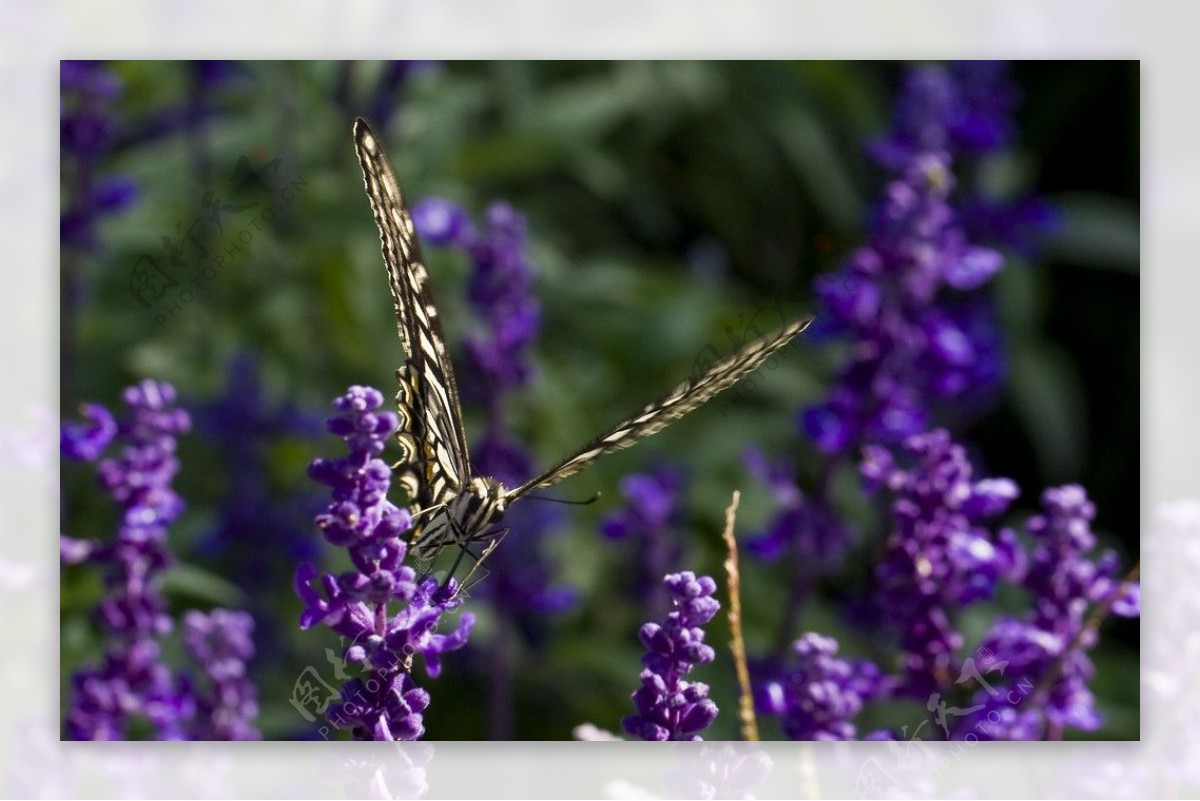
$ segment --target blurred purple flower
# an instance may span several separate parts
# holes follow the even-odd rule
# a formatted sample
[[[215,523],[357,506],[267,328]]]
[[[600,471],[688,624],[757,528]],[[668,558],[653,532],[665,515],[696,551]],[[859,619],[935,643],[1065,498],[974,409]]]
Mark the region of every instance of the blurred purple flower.
[[[115,143],[120,123],[113,110],[114,103],[121,93],[121,83],[102,61],[63,61],[60,68],[60,143],[62,154],[64,186],[63,191],[64,202],[60,222],[60,238],[64,247],[91,249],[97,246],[94,226],[102,216],[121,210],[137,199],[137,188],[131,181],[119,176],[102,176],[99,172]]]
[[[97,463],[100,483],[119,509],[118,536],[111,542],[60,537],[60,553],[64,564],[90,563],[104,570],[107,592],[94,613],[108,643],[102,665],[83,669],[74,675],[71,708],[66,712],[67,734],[73,739],[124,739],[133,718],[148,718],[159,739],[182,739],[195,712],[194,699],[168,668],[160,663],[158,639],[173,628],[161,590],[163,571],[173,562],[166,543],[167,529],[185,507],[170,485],[180,465],[175,457],[176,436],[190,429],[188,412],[175,407],[175,392],[171,385],[147,380],[126,389],[123,396],[130,414],[114,426],[113,415],[94,403],[84,407],[90,425],[65,424],[62,439],[64,455],[97,460],[109,441],[121,442],[120,453]]]
[[[193,689],[199,714],[194,739],[209,740],[257,740],[262,736],[252,723],[258,712],[256,688],[247,675],[247,662],[254,657],[254,619],[245,612],[222,609],[215,609],[206,614],[192,609],[183,618],[185,648],[201,669],[201,678]]]
[[[442,62],[422,60],[391,60],[384,63],[368,104],[369,117],[380,130],[386,130],[399,106],[397,94],[409,81],[413,75],[423,71],[437,70]]]
[[[802,411],[801,427],[821,452],[842,454],[863,441],[895,443],[926,429],[937,406],[953,401],[957,411],[984,401],[1000,383],[1005,365],[1002,343],[989,298],[978,293],[1005,264],[1000,252],[984,243],[1031,247],[1045,237],[1052,215],[1043,201],[1027,197],[1013,202],[974,196],[972,188],[960,188],[953,169],[1010,144],[1014,137],[1011,115],[1017,99],[1003,64],[966,62],[943,67],[927,65],[910,70],[895,111],[891,132],[871,143],[869,151],[892,175],[873,215],[868,243],[848,257],[840,271],[817,278],[816,291],[827,312],[821,326],[826,333],[842,333],[852,341],[851,358],[826,400]]]
[[[940,150],[963,154],[989,153],[1011,144],[1014,138],[1013,114],[1019,99],[1018,91],[1008,80],[1008,65],[1003,62],[964,61],[945,66],[929,65],[914,67],[907,72],[902,90],[894,111],[891,132],[871,143],[870,151],[877,160],[891,168],[904,164],[921,152]]]
[[[619,489],[626,502],[625,507],[612,512],[600,520],[599,529],[602,535],[611,540],[632,540],[636,545],[636,553],[632,556],[631,587],[642,601],[655,610],[659,605],[651,600],[661,597],[658,592],[663,576],[671,565],[677,562],[681,549],[672,529],[679,523],[682,477],[680,470],[665,464],[651,472],[625,475],[620,481]]]
[[[523,385],[528,381],[531,369],[528,360],[528,349],[537,333],[540,320],[540,307],[532,291],[534,271],[526,256],[527,238],[524,218],[505,202],[495,202],[485,212],[486,227],[483,232],[472,237],[460,236],[460,245],[470,253],[474,267],[468,287],[468,298],[486,324],[486,336],[467,337],[466,348],[470,369],[479,374],[489,396]]]
[[[482,402],[486,411],[486,429],[472,450],[472,463],[479,473],[492,476],[508,486],[516,486],[535,475],[535,463],[528,451],[509,434],[505,421],[505,405],[511,394],[528,384],[532,374],[529,351],[537,334],[540,319],[539,304],[532,290],[535,272],[526,255],[528,243],[524,219],[507,203],[495,202],[485,211],[483,226],[475,226],[463,208],[443,198],[428,198],[417,204],[413,212],[415,225],[425,241],[437,246],[449,246],[467,253],[473,263],[467,298],[483,324],[483,330],[467,338],[464,395]],[[540,625],[542,615],[562,612],[574,605],[577,596],[572,589],[552,584],[554,569],[543,554],[547,537],[562,526],[563,510],[530,503],[517,506],[507,515],[506,525],[517,534],[489,557],[488,566],[493,573],[481,591],[498,607],[532,633]]]
[[[665,576],[663,581],[675,609],[667,615],[665,624],[645,623],[639,631],[639,640],[647,650],[642,660],[645,667],[641,674],[642,687],[632,695],[637,712],[622,721],[623,729],[632,736],[649,741],[683,740],[700,740],[699,732],[708,727],[716,717],[719,708],[708,696],[709,689],[706,684],[684,680],[694,666],[713,662],[715,651],[704,643],[704,631],[700,627],[710,622],[721,606],[713,596],[717,584],[709,577],[686,571]]]
[[[968,398],[992,387],[999,376],[993,366],[1000,362],[990,355],[999,342],[991,327],[980,323],[987,318],[986,306],[961,300],[942,302],[938,298],[943,286],[959,290],[977,290],[1003,263],[997,252],[967,244],[947,200],[954,181],[945,157],[927,153],[890,185],[876,220],[870,243],[850,257],[844,271],[818,279],[817,292],[828,311],[827,328],[847,333],[854,342],[851,358],[826,401],[803,411],[802,427],[822,452],[842,453],[864,439],[895,443],[926,428],[934,402]]]
[[[425,242],[438,247],[456,246],[467,250],[476,235],[468,214],[458,205],[444,198],[432,197],[421,201],[413,208],[412,215],[417,229]]]
[[[314,414],[300,411],[288,401],[272,403],[267,396],[258,359],[246,351],[230,360],[224,393],[196,410],[196,428],[217,451],[221,462],[239,467],[228,479],[216,519],[198,546],[204,554],[220,562],[223,575],[245,590],[248,608],[256,622],[255,638],[262,653],[275,653],[290,643],[284,621],[291,613],[284,608],[296,562],[317,558],[320,543],[302,533],[322,504],[307,481],[302,489],[283,488],[273,475],[270,457],[273,447],[294,438],[309,440],[323,430],[322,420]]]
[[[1097,604],[1110,603],[1109,613],[1135,618],[1140,612],[1140,586],[1135,583],[1129,591],[1122,591],[1123,579],[1117,574],[1118,558],[1111,550],[1091,557],[1097,541],[1090,528],[1096,509],[1081,486],[1068,485],[1046,490],[1042,496],[1042,513],[1029,518],[1026,526],[1034,541],[1021,584],[1031,594],[1032,610],[1023,618],[1001,617],[985,637],[982,646],[1005,663],[1003,691],[986,686],[975,695],[981,709],[958,726],[959,737],[970,733],[985,739],[1055,739],[1064,728],[1095,730],[1101,723],[1089,685],[1095,670],[1086,652],[1098,643],[1097,631],[1087,627],[1087,612]]]
[[[61,425],[60,446],[63,455],[71,459],[85,461],[95,461],[108,446],[117,433],[117,425],[111,413],[103,406],[96,404],[82,404],[81,413],[86,420],[84,424],[65,422]]]
[[[1008,479],[975,480],[964,449],[951,441],[947,431],[937,430],[908,438],[901,453],[913,466],[902,469],[893,453],[879,445],[865,446],[860,469],[869,492],[885,489],[892,497],[890,530],[876,574],[880,586],[878,599],[886,620],[900,631],[904,655],[902,692],[921,699],[950,685],[955,652],[962,644],[962,636],[954,628],[953,614],[967,604],[991,597],[1000,578],[1012,577],[1020,565],[1015,537],[1010,530],[993,534],[982,522],[1004,512],[1017,495],[1017,485]]]
[[[626,475],[620,482],[620,491],[628,503],[627,507],[605,518],[600,525],[601,531],[606,537],[617,540],[635,536],[647,536],[661,533],[676,518],[681,479],[678,469],[663,467],[652,473]]]
[[[837,657],[838,645],[836,639],[809,632],[793,643],[791,664],[786,665],[775,677],[760,683],[756,689],[756,707],[761,714],[780,717],[785,732],[791,740],[856,740],[856,728],[853,721],[866,702],[887,695],[888,681],[876,665],[867,661],[849,661]]]
[[[796,481],[794,468],[789,461],[783,460],[772,463],[762,451],[752,448],[744,453],[743,462],[751,474],[770,489],[779,507],[773,519],[767,524],[762,532],[752,535],[747,539],[746,546],[751,553],[768,562],[776,561],[790,549],[796,561],[826,568],[836,565],[849,541],[849,533],[830,509],[804,496]]]
[[[565,612],[577,604],[578,596],[573,588],[555,583],[555,566],[547,559],[544,550],[547,541],[554,532],[562,530],[565,515],[562,506],[536,502],[516,505],[505,515],[505,525],[515,532],[489,558],[487,565],[492,571],[486,583],[481,586],[481,594],[520,623],[531,638],[536,638],[546,616]],[[507,486],[516,486],[533,476],[535,468],[532,457],[522,445],[509,438],[501,431],[489,429],[473,451],[472,462],[480,472],[492,476]]]

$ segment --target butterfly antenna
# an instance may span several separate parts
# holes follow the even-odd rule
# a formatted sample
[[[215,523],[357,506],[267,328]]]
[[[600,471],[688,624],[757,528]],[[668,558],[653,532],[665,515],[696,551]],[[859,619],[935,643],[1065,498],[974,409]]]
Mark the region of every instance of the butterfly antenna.
[[[530,499],[569,505],[589,505],[598,500],[601,496],[601,491],[596,491],[593,495],[585,500],[571,500],[530,494],[523,497]]]

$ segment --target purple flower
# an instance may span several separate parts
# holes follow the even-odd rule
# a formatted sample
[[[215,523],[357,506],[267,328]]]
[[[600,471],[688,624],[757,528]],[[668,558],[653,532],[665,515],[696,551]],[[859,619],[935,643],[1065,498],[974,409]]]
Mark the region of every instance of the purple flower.
[[[65,456],[97,460],[108,443],[120,442],[120,452],[97,463],[100,484],[118,507],[119,520],[116,538],[110,542],[61,537],[60,553],[65,564],[93,563],[104,571],[107,592],[94,613],[109,643],[101,666],[84,668],[74,676],[72,704],[67,716],[67,734],[73,739],[124,739],[135,717],[148,718],[159,739],[182,739],[196,708],[187,688],[159,660],[158,638],[173,628],[161,590],[162,574],[173,560],[166,544],[167,528],[183,510],[183,503],[170,486],[179,466],[175,456],[176,436],[191,428],[187,412],[175,407],[175,391],[170,385],[146,380],[125,390],[124,399],[130,413],[117,424],[106,408],[89,404],[84,407],[89,425],[64,424],[61,440]]]
[[[310,564],[301,564],[293,584],[305,607],[300,619],[302,630],[323,623],[351,643],[344,652],[346,662],[362,667],[364,673],[343,685],[341,702],[329,708],[328,718],[335,726],[352,729],[356,739],[418,739],[424,732],[422,714],[430,698],[409,676],[414,656],[421,655],[430,678],[439,675],[441,654],[464,646],[475,616],[465,613],[448,633],[437,633],[447,614],[462,604],[453,578],[440,585],[432,576],[419,582],[413,568],[403,564],[408,549],[404,537],[412,526],[408,511],[395,507],[386,498],[391,478],[390,467],[378,457],[399,422],[394,413],[378,411],[384,402],[382,393],[370,387],[353,386],[333,403],[337,414],[328,420],[327,430],[345,440],[350,454],[338,460],[315,459],[310,466],[310,477],[332,489],[333,500],[314,521],[330,544],[346,549],[355,569],[338,575],[326,573],[319,578],[320,592],[312,586],[318,570]]]
[[[780,508],[761,533],[751,535],[746,544],[748,551],[769,562],[777,561],[789,548],[797,561],[827,567],[835,566],[849,540],[849,534],[830,509],[806,497],[795,482],[794,470],[789,462],[783,461],[772,463],[759,449],[749,449],[742,458],[750,473],[770,488]]]
[[[871,152],[881,163],[893,167],[903,164],[922,152],[942,150],[965,154],[987,153],[1004,147],[1014,139],[1012,117],[1019,98],[1015,88],[1008,82],[1007,65],[1002,62],[983,62],[954,62],[947,67],[933,65],[916,67],[907,72],[904,86],[894,112],[892,132],[871,144]]]
[[[60,445],[63,456],[72,459],[86,461],[95,461],[108,446],[117,433],[116,423],[111,413],[103,406],[96,404],[82,404],[81,413],[87,421],[83,424],[66,422],[61,427]]]
[[[112,108],[121,91],[121,83],[101,61],[63,61],[59,72],[62,97],[60,116],[60,135],[64,167],[64,208],[60,222],[60,238],[64,246],[88,249],[96,246],[95,225],[102,216],[123,209],[137,199],[137,188],[132,182],[122,177],[99,175],[100,168],[115,144],[119,122]]]
[[[1026,199],[1011,204],[1017,216],[1030,224],[1012,223],[1005,232],[997,200],[975,200],[970,187],[958,187],[954,169],[1008,144],[1012,138],[1011,114],[1016,99],[1002,65],[965,63],[948,67],[919,67],[909,72],[889,134],[871,144],[871,153],[891,174],[871,219],[870,239],[836,273],[819,277],[814,288],[826,310],[824,331],[844,334],[852,341],[851,358],[827,399],[802,411],[801,427],[821,452],[840,455],[865,440],[894,443],[926,429],[933,411],[952,400],[957,409],[983,402],[1001,381],[1005,362],[992,304],[981,291],[1004,264],[1002,255],[986,243],[1032,244],[1046,233],[1033,223],[1042,204]],[[959,210],[963,205],[972,210],[966,222]],[[984,208],[995,212],[985,222]]]
[[[681,479],[678,471],[672,468],[665,467],[653,473],[626,475],[620,482],[620,490],[628,504],[627,508],[601,521],[601,532],[610,539],[623,539],[633,535],[660,532],[675,518]]]
[[[195,702],[189,691],[160,660],[160,649],[156,642],[147,638],[134,638],[120,643],[108,652],[100,665],[79,670],[72,678],[72,701],[66,716],[66,734],[72,740],[123,740],[128,738],[131,723],[138,718],[147,720],[160,740],[187,740],[185,727],[195,714]]]
[[[952,442],[947,431],[939,430],[907,439],[902,455],[914,465],[903,469],[895,455],[879,445],[864,447],[861,471],[869,492],[885,488],[894,498],[891,507],[891,530],[875,573],[880,584],[879,603],[887,620],[901,631],[901,644],[905,654],[903,691],[920,699],[950,684],[955,653],[963,641],[953,625],[953,613],[964,605],[992,596],[998,579],[1012,575],[1019,564],[1010,534],[993,534],[982,522],[1005,511],[1018,492],[1015,484],[1007,479],[974,480],[964,449]]]
[[[204,554],[218,560],[224,576],[246,590],[247,604],[257,624],[255,636],[261,652],[272,653],[284,646],[286,619],[292,613],[281,610],[283,599],[287,599],[296,562],[315,559],[320,551],[319,540],[304,532],[320,505],[306,481],[302,490],[282,487],[271,471],[270,448],[293,438],[306,440],[324,429],[322,419],[300,411],[289,402],[272,403],[264,386],[258,361],[251,353],[239,353],[230,363],[224,393],[196,411],[196,428],[217,451],[223,463],[238,466],[228,477],[215,521],[198,546]]]
[[[679,523],[682,485],[682,475],[675,467],[664,465],[651,472],[626,475],[619,483],[620,492],[626,501],[625,507],[611,513],[600,520],[599,529],[602,535],[611,540],[632,540],[636,546],[636,553],[630,559],[635,567],[632,574],[632,588],[644,602],[650,603],[652,598],[657,598],[662,576],[670,565],[677,561],[681,549],[672,529]]]
[[[756,691],[756,705],[761,713],[780,717],[786,734],[791,740],[856,740],[856,728],[853,721],[866,702],[886,694],[887,683],[878,667],[869,661],[849,661],[837,657],[838,645],[836,639],[809,632],[794,642],[792,648],[792,664],[787,665],[776,677],[760,684]]]
[[[397,97],[398,91],[408,84],[412,76],[420,72],[440,68],[440,62],[420,60],[392,60],[384,63],[377,82],[372,92],[369,102],[369,117],[381,131],[386,130],[394,114],[400,106]]]
[[[460,206],[442,198],[433,197],[423,200],[414,207],[412,213],[414,222],[424,241],[435,246],[451,246],[468,247],[475,234],[468,215]]]
[[[526,631],[532,633],[544,620],[544,615],[563,613],[573,607],[578,599],[574,589],[555,583],[555,567],[545,555],[544,546],[552,533],[562,530],[564,516],[562,506],[534,502],[517,505],[506,514],[505,523],[514,533],[489,558],[486,564],[492,571],[480,591],[497,607],[511,616],[521,618]],[[472,453],[472,460],[478,470],[499,480],[507,486],[516,486],[534,475],[534,459],[523,446],[498,430],[490,428]]]
[[[1140,586],[1134,583],[1129,591],[1122,591],[1123,581],[1117,574],[1118,558],[1111,550],[1090,556],[1097,542],[1090,526],[1096,510],[1082,486],[1070,485],[1047,489],[1042,496],[1042,513],[1029,518],[1026,526],[1034,543],[1020,584],[1030,593],[1033,608],[1024,618],[1002,617],[985,636],[982,646],[1004,662],[1004,690],[981,689],[975,697],[982,708],[958,727],[957,736],[973,735],[988,739],[1042,739],[1055,737],[1067,727],[1094,731],[1101,723],[1089,685],[1095,670],[1086,652],[1096,645],[1098,634],[1087,626],[1087,613],[1096,604],[1110,603],[1109,612],[1132,618],[1140,613]]]
[[[510,435],[504,420],[507,399],[529,382],[532,372],[530,353],[540,322],[539,304],[532,290],[535,272],[526,255],[528,241],[524,219],[507,203],[495,202],[486,210],[482,226],[475,226],[463,208],[443,198],[428,198],[414,207],[414,221],[423,239],[437,246],[451,246],[468,254],[473,265],[468,287],[468,301],[483,324],[483,330],[467,339],[464,395],[483,402],[486,413],[486,429],[472,451],[472,462],[479,473],[492,476],[508,486],[516,486],[534,476],[536,466],[530,453]],[[574,605],[577,597],[572,589],[552,584],[554,569],[543,552],[549,534],[561,528],[562,510],[534,504],[521,504],[507,514],[506,525],[516,534],[488,559],[491,577],[482,590],[506,615],[524,618],[526,630],[534,630],[544,614],[562,612]]]
[[[646,650],[642,660],[645,667],[641,674],[642,687],[632,695],[637,712],[622,721],[623,729],[632,736],[651,741],[700,740],[699,732],[711,724],[718,712],[717,706],[708,696],[709,689],[706,684],[684,680],[695,665],[711,663],[715,658],[715,651],[704,642],[704,631],[700,627],[711,621],[721,606],[714,597],[717,585],[711,578],[687,571],[665,576],[663,582],[675,608],[666,617],[665,624],[645,623],[639,631],[639,639]]]
[[[253,641],[254,621],[248,613],[223,609],[215,609],[207,614],[191,610],[183,618],[185,648],[201,669],[202,681],[194,690],[201,723],[194,739],[215,740],[257,740],[262,736],[252,723],[258,712],[256,688],[247,675],[247,663],[254,655],[255,650]]]
[[[469,368],[481,377],[486,392],[490,395],[525,384],[529,377],[528,349],[537,333],[540,321],[540,307],[532,291],[534,271],[526,256],[527,239],[524,218],[505,202],[491,204],[485,215],[486,227],[481,235],[462,238],[461,244],[471,255],[474,267],[468,288],[469,299],[488,327],[486,335],[467,338],[466,346]]]

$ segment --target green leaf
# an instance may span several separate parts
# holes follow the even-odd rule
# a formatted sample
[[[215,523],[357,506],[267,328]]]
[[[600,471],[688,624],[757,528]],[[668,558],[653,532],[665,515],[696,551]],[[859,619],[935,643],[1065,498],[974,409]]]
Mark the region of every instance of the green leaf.
[[[210,572],[186,563],[180,563],[164,575],[164,591],[170,596],[186,596],[193,600],[210,603],[215,606],[236,607],[245,604],[245,593],[238,586]]]
[[[1059,349],[1040,344],[1022,344],[1014,347],[1012,354],[1012,377],[1009,385],[1011,399],[1033,443],[1044,470],[1053,481],[1066,480],[1077,475],[1082,462],[1086,404],[1080,389],[1080,380],[1073,361]]]
[[[843,230],[852,230],[858,223],[862,215],[863,201],[850,178],[852,171],[847,166],[825,130],[812,116],[798,109],[790,108],[780,112],[773,125],[778,143],[806,184],[809,192],[825,213]]]
[[[1096,268],[1137,272],[1140,264],[1140,233],[1139,210],[1137,204],[1109,196],[1082,193],[1059,197],[1055,201],[1064,216],[1059,234],[1049,244],[1049,254],[1071,263]]]

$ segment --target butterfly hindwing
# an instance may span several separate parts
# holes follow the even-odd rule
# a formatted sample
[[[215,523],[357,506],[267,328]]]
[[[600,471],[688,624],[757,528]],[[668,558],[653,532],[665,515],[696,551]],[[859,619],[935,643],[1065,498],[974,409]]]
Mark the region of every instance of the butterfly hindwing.
[[[398,435],[402,455],[396,469],[401,484],[408,493],[414,513],[449,502],[470,478],[470,464],[457,387],[428,283],[428,274],[417,243],[413,221],[383,145],[365,121],[358,119],[354,126],[354,138],[366,189],[378,228],[402,344],[409,359],[398,372],[399,390],[396,397],[402,423]]]
[[[784,346],[807,327],[813,319],[809,317],[789,324],[745,346],[737,352],[712,366],[707,372],[682,383],[661,399],[648,404],[635,414],[614,426],[584,446],[575,454],[563,460],[540,476],[523,485],[512,494],[516,497],[534,488],[549,486],[583,469],[594,460],[606,454],[627,448],[644,438],[654,434],[698,407],[754,370],[775,351]]]

